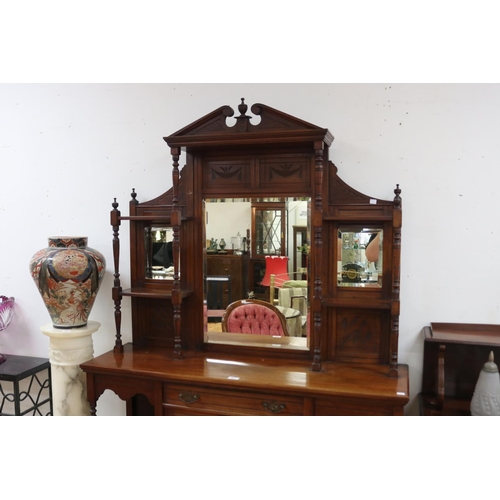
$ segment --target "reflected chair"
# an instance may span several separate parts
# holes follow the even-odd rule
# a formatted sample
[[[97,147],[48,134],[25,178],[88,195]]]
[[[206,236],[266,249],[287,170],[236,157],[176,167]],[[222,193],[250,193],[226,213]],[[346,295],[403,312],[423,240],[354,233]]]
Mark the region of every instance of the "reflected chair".
[[[254,334],[257,335],[288,336],[288,331],[285,318],[281,312],[274,306],[267,302],[254,299],[246,299],[236,301],[229,305],[222,318],[222,332]]]
[[[307,314],[308,290],[306,285],[305,287],[299,286],[288,287],[285,282],[284,287],[278,290],[278,305],[285,307],[290,307],[299,310],[303,316]]]
[[[287,286],[286,282],[283,287],[278,290],[278,306],[295,309],[300,312],[301,318],[302,336],[306,336],[306,326],[308,314],[308,290],[306,285],[305,287],[299,286]]]

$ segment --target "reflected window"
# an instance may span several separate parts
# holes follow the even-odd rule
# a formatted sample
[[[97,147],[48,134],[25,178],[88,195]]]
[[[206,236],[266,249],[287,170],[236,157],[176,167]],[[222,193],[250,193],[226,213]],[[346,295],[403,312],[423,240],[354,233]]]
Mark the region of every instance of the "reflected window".
[[[145,238],[146,278],[152,279],[173,280],[174,273],[173,252],[173,232],[171,227],[147,227],[145,230]]]
[[[286,225],[285,214],[285,203],[281,202],[276,203],[256,203],[252,204],[252,227],[253,231],[252,252],[254,256],[278,255],[286,255],[285,232]]]
[[[382,287],[383,256],[383,230],[379,228],[347,227],[340,227],[338,234],[338,259],[337,277],[338,285],[344,287]]]

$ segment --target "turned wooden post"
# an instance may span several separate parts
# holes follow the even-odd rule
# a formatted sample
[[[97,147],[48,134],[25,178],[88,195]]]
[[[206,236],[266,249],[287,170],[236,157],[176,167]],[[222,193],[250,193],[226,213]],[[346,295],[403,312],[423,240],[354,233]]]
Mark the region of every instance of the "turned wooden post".
[[[313,275],[314,279],[313,286],[313,311],[314,345],[312,371],[321,371],[321,319],[322,297],[322,280],[321,276],[323,248],[322,225],[322,217],[323,203],[322,199],[323,179],[323,150],[324,146],[323,142],[315,142],[315,191],[313,215],[312,220],[314,236],[314,258]]]
[[[120,249],[119,230],[121,222],[121,214],[118,208],[119,204],[117,202],[115,197],[112,205],[113,209],[110,214],[111,223],[113,230],[113,248],[114,270],[114,281],[112,291],[112,298],[114,302],[114,311],[116,335],[114,350],[116,352],[123,352],[123,346],[121,338],[121,306],[122,290],[120,280],[119,265]]]
[[[180,234],[181,213],[179,209],[179,202],[178,195],[180,175],[179,170],[179,162],[180,148],[172,146],[171,151],[173,162],[173,169],[172,176],[173,180],[172,199],[172,209],[171,220],[173,232],[173,245],[172,245],[174,264],[174,276],[172,294],[172,298],[174,330],[174,355],[180,359],[182,356],[181,323],[181,313],[182,297],[180,279]]]
[[[400,298],[400,264],[401,242],[402,212],[402,200],[400,196],[401,190],[398,183],[395,190],[393,225],[393,235],[392,284],[391,321],[390,348],[390,376],[398,376],[398,354],[399,332]]]

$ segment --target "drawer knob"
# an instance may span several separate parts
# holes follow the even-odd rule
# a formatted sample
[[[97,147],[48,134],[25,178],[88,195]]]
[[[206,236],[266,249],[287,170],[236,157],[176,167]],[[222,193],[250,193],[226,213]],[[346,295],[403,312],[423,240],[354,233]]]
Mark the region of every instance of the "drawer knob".
[[[263,407],[271,413],[276,414],[281,412],[285,410],[286,409],[286,405],[282,403],[279,403],[275,401],[271,401],[273,402],[264,402],[262,403]]]
[[[199,395],[194,393],[186,392],[180,392],[178,396],[180,400],[188,404],[196,403],[199,399]]]

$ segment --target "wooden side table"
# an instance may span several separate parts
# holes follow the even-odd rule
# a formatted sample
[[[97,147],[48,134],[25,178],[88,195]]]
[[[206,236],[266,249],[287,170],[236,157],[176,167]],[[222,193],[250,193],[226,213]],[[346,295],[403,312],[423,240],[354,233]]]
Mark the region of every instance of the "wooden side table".
[[[0,416],[53,416],[51,378],[51,368],[49,360],[44,358],[13,355],[6,354],[6,362],[0,364]]]
[[[422,385],[422,391],[419,395],[420,415],[428,415],[463,416],[470,415],[470,404],[479,375],[484,364],[488,359],[489,353],[493,350],[496,363],[500,358],[500,325],[449,323],[431,323],[431,327],[424,327],[424,359]]]

